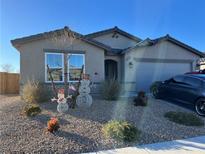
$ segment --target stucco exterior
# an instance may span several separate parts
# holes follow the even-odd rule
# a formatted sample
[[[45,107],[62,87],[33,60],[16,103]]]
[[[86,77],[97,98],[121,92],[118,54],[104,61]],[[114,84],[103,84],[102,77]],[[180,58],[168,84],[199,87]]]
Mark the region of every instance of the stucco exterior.
[[[196,61],[201,57],[183,48],[168,41],[163,41],[153,46],[148,46],[135,48],[126,53],[125,52],[124,61],[124,76],[123,81],[125,84],[125,91],[130,91],[134,92],[136,91],[143,90],[148,91],[151,84],[151,83],[155,81],[168,79],[173,76],[179,73],[184,73],[195,70],[196,65]],[[145,83],[136,83],[137,79],[140,78],[140,81]],[[132,68],[129,67],[129,63],[133,64]],[[144,80],[145,78],[150,79],[148,80]],[[143,74],[144,78],[140,75]],[[143,87],[140,90],[139,87]]]
[[[19,46],[20,56],[20,70],[21,78],[20,83],[23,84],[28,80],[31,79],[37,80],[40,82],[45,82],[45,52],[65,52],[70,53],[68,52],[75,53],[84,52],[85,54],[85,73],[90,74],[91,78],[95,78],[95,82],[100,82],[105,79],[104,78],[104,50],[84,42],[80,40],[75,40],[72,45],[72,46],[65,48],[56,48],[58,47],[58,43],[54,44],[52,41],[46,40],[38,40],[40,41],[36,41],[25,44],[20,47]],[[93,74],[97,73],[97,75]]]
[[[40,82],[45,83],[45,52],[81,53],[85,53],[85,73],[90,75],[91,80],[96,83],[97,86],[92,89],[93,93],[99,93],[99,86],[101,81],[105,80],[105,67],[105,60],[111,60],[117,62],[117,71],[118,80],[123,86],[123,92],[131,92],[135,93],[140,90],[148,91],[149,87],[153,81],[164,80],[177,74],[182,74],[186,72],[195,70],[196,62],[200,57],[204,57],[204,54],[197,50],[167,35],[163,37],[153,40],[148,39],[142,40],[115,27],[114,28],[86,35],[77,34],[78,38],[73,41],[72,45],[68,45],[69,43],[62,44],[61,39],[54,43],[52,40],[43,38],[43,34],[39,34],[28,37],[12,40],[12,44],[20,51],[20,72],[21,76],[20,83],[21,85],[30,80],[37,80]],[[106,68],[112,68],[110,72],[113,73],[112,69],[116,70],[116,65],[116,63],[113,64],[115,67],[110,67],[111,61],[106,61],[110,63]],[[108,75],[109,71],[106,71]],[[57,31],[62,31],[62,29]]]
[[[137,42],[126,37],[120,34],[114,35],[115,33],[109,33],[111,34],[107,34],[93,38],[96,40],[113,48],[122,49],[128,48],[129,47],[134,46],[138,43]],[[112,36],[116,36],[114,37]],[[116,37],[117,36],[117,39]]]

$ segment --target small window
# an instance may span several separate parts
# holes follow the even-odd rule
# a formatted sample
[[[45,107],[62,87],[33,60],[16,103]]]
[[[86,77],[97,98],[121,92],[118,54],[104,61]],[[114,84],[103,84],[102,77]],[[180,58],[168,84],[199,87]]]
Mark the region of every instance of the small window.
[[[202,86],[202,81],[201,80],[190,77],[186,77],[185,79],[185,83],[189,85],[194,87],[198,87]]]
[[[64,81],[63,76],[64,69],[63,64],[63,54],[59,53],[46,53],[45,56],[45,71],[46,69],[45,76],[45,80],[46,82],[50,82],[51,80],[47,67],[48,64],[50,71],[50,72],[54,82],[62,82]]]
[[[80,78],[81,70],[83,65],[85,65],[84,54],[69,54],[68,57],[68,63],[69,67],[68,65],[69,71],[68,71],[69,73],[69,81],[78,81]]]

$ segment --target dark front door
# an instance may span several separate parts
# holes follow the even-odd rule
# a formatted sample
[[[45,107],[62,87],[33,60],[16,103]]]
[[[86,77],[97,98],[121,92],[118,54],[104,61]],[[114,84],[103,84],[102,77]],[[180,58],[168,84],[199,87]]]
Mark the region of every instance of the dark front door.
[[[117,66],[117,62],[113,60],[105,60],[105,79],[107,80],[111,79],[115,79],[116,80],[118,76],[117,74],[118,74]]]

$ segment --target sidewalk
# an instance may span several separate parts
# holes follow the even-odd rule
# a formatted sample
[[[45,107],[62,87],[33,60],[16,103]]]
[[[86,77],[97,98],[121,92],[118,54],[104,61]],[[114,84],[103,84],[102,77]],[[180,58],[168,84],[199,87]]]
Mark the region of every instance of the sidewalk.
[[[177,140],[165,142],[150,144],[140,146],[123,148],[119,149],[112,150],[102,151],[91,153],[89,154],[205,154],[205,136],[199,136],[201,137],[197,137],[181,140]]]

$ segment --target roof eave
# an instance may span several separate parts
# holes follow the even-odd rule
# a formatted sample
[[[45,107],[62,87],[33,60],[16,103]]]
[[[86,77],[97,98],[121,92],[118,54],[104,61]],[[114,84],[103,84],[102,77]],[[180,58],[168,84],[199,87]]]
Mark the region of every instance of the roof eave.
[[[33,35],[26,37],[16,39],[12,40],[11,39],[11,43],[15,48],[19,49],[17,48],[27,43],[39,40],[45,39],[44,35],[47,33],[49,33],[54,32],[55,31],[50,31],[52,32],[50,32],[42,33],[34,35]],[[99,42],[97,42],[93,40],[85,38],[83,35],[76,32],[74,32],[76,35],[77,37],[75,38],[86,42],[100,48],[104,50],[110,50],[110,47],[107,46]],[[60,33],[60,31],[64,30],[62,29],[58,29],[60,30],[54,30],[56,31],[55,32],[57,31]]]
[[[200,56],[201,57],[205,57],[205,54],[194,48],[176,39],[168,35],[167,35],[160,40],[164,41],[162,40],[167,40],[172,42],[186,49],[187,49],[193,53],[194,53]]]
[[[90,38],[94,38],[98,36],[104,35],[112,32],[118,32],[118,33],[127,37],[131,39],[136,41],[137,42],[141,41],[143,40],[133,35],[122,30],[115,26],[116,27],[112,28],[96,32],[85,35],[85,37]]]

